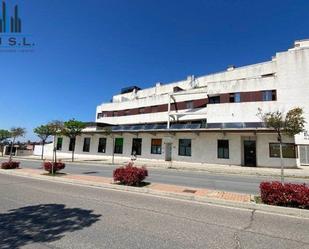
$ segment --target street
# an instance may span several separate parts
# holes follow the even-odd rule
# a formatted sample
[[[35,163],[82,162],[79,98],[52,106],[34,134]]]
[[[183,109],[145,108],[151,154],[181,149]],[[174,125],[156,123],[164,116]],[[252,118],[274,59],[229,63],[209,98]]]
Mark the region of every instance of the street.
[[[184,186],[196,188],[203,188],[214,189],[224,191],[252,194],[259,194],[259,185],[261,181],[270,180],[280,180],[280,177],[266,177],[237,175],[221,174],[217,174],[206,172],[187,171],[171,169],[160,169],[148,168],[149,172],[149,176],[146,181]],[[82,165],[76,164],[66,163],[66,168],[62,171],[66,173],[93,175],[97,176],[112,177],[112,172],[115,167],[110,165],[88,165],[84,163]],[[39,161],[31,161],[21,160],[21,167],[37,169],[42,167],[42,163]],[[309,184],[309,180],[302,179],[286,178],[286,182],[292,182],[301,183],[305,182]],[[0,161],[4,161],[1,158]]]
[[[309,220],[268,214],[257,211],[222,207],[185,201],[108,190],[35,180],[16,176],[0,175],[0,249],[17,248],[115,248],[119,249],[154,248],[251,248],[294,248],[309,248]]]

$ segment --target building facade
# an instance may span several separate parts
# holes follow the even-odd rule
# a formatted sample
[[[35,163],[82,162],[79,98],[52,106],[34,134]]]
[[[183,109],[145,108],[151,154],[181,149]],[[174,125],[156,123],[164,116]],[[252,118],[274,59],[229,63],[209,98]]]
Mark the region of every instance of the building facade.
[[[236,165],[268,167],[280,167],[279,146],[276,135],[270,130],[265,128],[258,115],[259,109],[263,112],[278,111],[286,112],[290,109],[296,107],[303,107],[308,129],[309,117],[309,40],[295,41],[294,47],[286,51],[277,53],[270,61],[237,68],[230,65],[226,71],[199,77],[190,76],[185,80],[168,84],[156,83],[154,87],[143,89],[136,87],[124,89],[121,94],[113,96],[112,101],[97,106],[96,113],[96,121],[85,129],[82,136],[77,138],[75,150],[77,154],[109,157],[113,154],[117,157],[130,158],[133,153],[139,158],[154,160]],[[293,137],[284,137],[283,157],[285,167],[295,167],[301,164],[309,164],[309,137],[306,132]],[[68,137],[58,138],[58,150],[64,153],[69,153],[73,143]]]

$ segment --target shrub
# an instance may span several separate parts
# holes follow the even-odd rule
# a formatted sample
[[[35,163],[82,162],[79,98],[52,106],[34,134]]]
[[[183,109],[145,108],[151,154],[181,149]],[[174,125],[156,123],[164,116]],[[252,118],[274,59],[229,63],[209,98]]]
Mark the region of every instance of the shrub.
[[[44,162],[43,165],[44,169],[50,173],[52,173],[52,169],[54,173],[56,173],[61,170],[65,168],[65,164],[61,162]]]
[[[296,207],[300,208],[309,209],[309,186],[305,184],[295,184],[289,183],[283,184],[280,182],[274,181],[276,182],[263,182],[260,184],[261,198],[263,203],[272,205],[292,207]]]
[[[20,162],[14,161],[9,161],[7,162],[3,162],[1,165],[1,169],[14,169],[19,168],[20,164]]]
[[[132,186],[140,186],[143,180],[148,176],[148,172],[146,168],[144,167],[141,168],[133,166],[133,163],[129,163],[129,164],[123,167],[118,168],[113,171],[113,177],[115,182],[118,182],[125,185]]]

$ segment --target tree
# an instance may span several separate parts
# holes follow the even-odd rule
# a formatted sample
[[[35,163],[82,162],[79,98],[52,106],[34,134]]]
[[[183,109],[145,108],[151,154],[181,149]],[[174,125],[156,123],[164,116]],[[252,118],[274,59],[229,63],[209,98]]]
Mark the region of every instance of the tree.
[[[53,136],[53,158],[52,174],[54,174],[54,170],[53,169],[54,163],[58,162],[57,161],[57,155],[56,153],[57,149],[56,144],[56,140],[57,136],[61,135],[62,134],[63,126],[63,122],[58,120],[56,120],[47,124],[49,127],[51,131],[51,135]]]
[[[283,159],[282,146],[283,142],[282,139],[283,135],[286,135],[292,137],[304,131],[305,120],[303,116],[303,108],[296,107],[288,111],[286,115],[279,111],[263,113],[260,108],[258,114],[263,122],[264,122],[267,128],[271,128],[276,132],[278,137],[278,141],[280,145],[280,153],[281,173],[281,182],[284,183],[284,172]]]
[[[84,122],[73,119],[70,120],[64,123],[63,129],[62,134],[70,138],[72,143],[71,145],[72,153],[72,162],[74,161],[74,157],[75,147],[76,137],[81,135],[82,133],[82,131],[86,126]]]
[[[41,139],[42,143],[42,149],[41,158],[43,161],[44,153],[44,147],[47,140],[52,134],[52,130],[50,126],[48,125],[43,125],[39,126],[34,129],[34,133]]]
[[[1,129],[0,132],[0,148],[2,157],[3,157],[3,153],[4,145],[11,136],[10,132],[7,130],[5,130]]]
[[[12,155],[13,149],[15,142],[16,138],[21,137],[22,137],[26,134],[26,130],[25,128],[17,127],[12,127],[10,131],[11,136],[12,140],[13,138],[10,150],[10,154],[9,161],[13,160],[12,159]]]

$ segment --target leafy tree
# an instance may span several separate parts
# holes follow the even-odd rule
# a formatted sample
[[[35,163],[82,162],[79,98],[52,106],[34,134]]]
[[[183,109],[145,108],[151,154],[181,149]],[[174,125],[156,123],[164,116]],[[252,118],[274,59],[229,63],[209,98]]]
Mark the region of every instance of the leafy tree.
[[[44,147],[48,138],[52,135],[52,130],[50,126],[51,125],[43,125],[39,126],[34,129],[34,133],[41,139],[42,143],[42,151],[41,158],[43,161],[44,153]]]
[[[0,148],[2,157],[3,157],[3,153],[4,145],[11,136],[10,132],[7,130],[5,130],[1,129],[0,132]]]
[[[58,120],[56,120],[46,124],[49,126],[51,133],[51,134],[53,137],[53,160],[51,160],[55,163],[57,162],[57,152],[56,154],[57,149],[56,144],[56,140],[57,136],[61,135],[62,134],[63,126],[63,122]],[[52,174],[54,174],[53,166],[52,167]]]
[[[284,182],[284,168],[283,163],[282,146],[283,142],[282,139],[283,135],[286,135],[292,137],[304,131],[305,120],[303,116],[303,108],[296,107],[288,111],[286,115],[279,111],[263,113],[260,108],[258,115],[265,124],[267,128],[271,128],[276,132],[278,137],[278,141],[280,145],[280,151],[281,171],[281,182]]]
[[[81,135],[82,133],[82,131],[86,126],[84,122],[73,119],[70,120],[64,123],[63,129],[62,134],[70,138],[73,144],[72,145],[72,162],[74,161],[74,157],[75,147],[76,137]]]
[[[10,153],[9,161],[13,160],[12,159],[12,155],[13,149],[15,142],[16,138],[21,137],[22,137],[26,134],[26,130],[25,128],[17,127],[12,127],[10,131],[11,136],[12,140],[13,138],[11,146]]]

